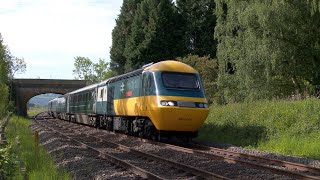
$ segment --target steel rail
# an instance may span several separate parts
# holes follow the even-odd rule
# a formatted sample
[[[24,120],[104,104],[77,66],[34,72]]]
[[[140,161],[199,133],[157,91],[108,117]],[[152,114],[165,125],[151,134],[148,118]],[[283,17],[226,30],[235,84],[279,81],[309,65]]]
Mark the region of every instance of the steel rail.
[[[225,155],[238,158],[244,159],[246,160],[247,159],[255,161],[261,161],[271,166],[276,166],[299,170],[304,172],[308,172],[315,173],[320,175],[320,168],[318,168],[302,164],[279,160],[262,157],[258,156],[245,154],[243,153],[239,153],[222,149],[206,146],[198,144],[190,144],[193,146],[200,149],[203,148],[205,151],[205,149],[209,149],[209,151],[214,153],[223,152],[224,154]]]
[[[266,165],[258,164],[258,159],[263,159],[266,161],[270,160],[269,165],[276,165],[274,164],[270,164],[272,162],[276,162],[284,165],[288,168],[296,169],[300,168],[300,170],[304,170],[306,172],[311,172],[315,173],[320,174],[320,169],[305,165],[283,161],[271,159],[255,156],[230,151],[206,146],[198,145],[198,147],[205,148],[211,150],[208,152],[202,151],[195,149],[187,148],[174,145],[151,141],[149,140],[143,139],[144,142],[146,142],[165,147],[184,152],[198,155],[203,156],[210,158],[215,157],[220,158],[227,162],[232,163],[240,163],[252,167],[260,169],[266,169],[274,173],[298,179],[311,180],[320,180],[320,176],[313,176],[300,173],[291,171],[285,169],[281,169]],[[239,159],[237,158],[243,155],[245,158],[246,156],[245,160]],[[229,153],[230,155],[226,157],[224,154]],[[249,160],[254,161],[254,162],[247,161]]]
[[[159,156],[137,150],[134,149],[123,145],[118,143],[108,141],[104,139],[94,136],[86,134],[78,130],[73,129],[66,127],[60,126],[62,125],[56,125],[64,128],[66,128],[72,131],[76,131],[85,135],[88,137],[91,137],[96,139],[100,141],[98,142],[103,142],[109,144],[109,145],[123,150],[129,152],[135,153],[135,154],[159,161],[169,164],[174,167],[180,169],[184,171],[190,172],[195,175],[208,179],[230,179],[220,175],[207,171],[194,167],[187,165],[174,161],[163,158]]]
[[[133,172],[138,175],[139,175],[144,178],[151,179],[157,179],[162,180],[164,179],[152,173],[142,169],[136,166],[126,162],[113,156],[106,153],[104,153],[97,149],[86,144],[81,142],[61,133],[50,127],[41,123],[36,119],[37,117],[36,115],[35,117],[35,121],[42,126],[49,129],[54,132],[59,134],[62,136],[66,137],[66,138],[76,142],[90,149],[99,153],[99,156],[106,160],[110,162],[118,165]]]

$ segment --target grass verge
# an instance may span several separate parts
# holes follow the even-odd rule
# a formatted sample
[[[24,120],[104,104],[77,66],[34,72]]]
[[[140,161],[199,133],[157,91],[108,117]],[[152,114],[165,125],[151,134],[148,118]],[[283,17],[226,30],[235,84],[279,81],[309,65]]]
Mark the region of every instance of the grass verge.
[[[212,141],[222,143],[228,143],[244,147],[270,151],[291,155],[306,157],[320,160],[320,112],[320,101],[317,99],[309,99],[298,101],[287,101],[283,100],[265,101],[254,102],[250,103],[232,104],[224,106],[214,106],[210,107],[210,113],[205,123],[200,130],[198,139],[206,141]]]
[[[31,117],[45,111],[47,111],[47,108],[45,107],[30,107],[27,112],[28,116]]]
[[[10,120],[8,125],[6,129],[6,135],[8,140],[11,145],[12,153],[16,155],[18,162],[16,168],[16,172],[12,179],[22,179],[25,177],[30,180],[37,179],[71,179],[69,174],[65,171],[57,168],[54,163],[53,159],[46,152],[41,146],[38,146],[32,133],[29,127],[31,121],[21,117],[13,116]],[[21,173],[20,168],[24,167],[26,171],[25,174]]]

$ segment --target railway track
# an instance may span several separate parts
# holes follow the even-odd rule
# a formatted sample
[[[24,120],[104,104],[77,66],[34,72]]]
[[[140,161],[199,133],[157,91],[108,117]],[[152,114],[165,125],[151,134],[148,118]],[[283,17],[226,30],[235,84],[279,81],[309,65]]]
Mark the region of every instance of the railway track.
[[[303,164],[295,163],[273,159],[262,157],[241,153],[236,152],[228,150],[192,143],[188,145],[188,147],[179,146],[175,145],[152,141],[144,139],[142,140],[145,142],[151,143],[156,145],[173,149],[179,151],[202,156],[209,158],[219,158],[226,162],[231,163],[237,163],[245,165],[249,167],[258,168],[256,169],[266,170],[278,174],[283,175],[297,179],[314,180],[320,180],[320,169]]]
[[[111,162],[119,165],[125,168],[130,170],[144,178],[159,179],[170,179],[174,178],[185,179],[229,179],[219,175],[177,162],[170,160],[148,153],[141,151],[139,151],[121,144],[108,141],[102,138],[91,135],[85,134],[78,130],[64,126],[46,122],[45,124],[38,120],[40,116],[45,114],[40,114],[35,117],[35,121],[44,127],[51,130],[88,148],[99,153],[99,154],[106,159],[111,160]],[[165,170],[167,172],[165,174],[159,173],[159,169]],[[81,138],[78,138],[80,134]],[[46,119],[45,117],[42,119]]]
[[[252,167],[261,169],[265,169],[274,173],[280,174],[294,178],[301,179],[320,180],[320,169],[303,164],[295,163],[273,159],[245,154],[232,151],[223,149],[215,148],[198,144],[190,144],[191,148],[174,147],[172,148],[176,148],[189,151],[190,154],[192,149],[192,153],[200,153],[206,156],[218,156],[222,158],[226,161],[232,163],[240,163]]]
[[[205,146],[198,144],[191,144],[187,147],[185,147],[157,142],[152,141],[122,134],[116,134],[117,136],[122,137],[125,139],[132,139],[132,141],[138,141],[155,145],[164,148],[170,149],[176,151],[190,154],[205,157],[208,159],[219,159],[225,162],[232,164],[239,164],[244,165],[248,167],[256,169],[260,169],[264,171],[268,171],[273,173],[282,175],[296,179],[320,179],[320,169],[308,166],[301,164],[284,161],[255,156],[250,155],[216,148]],[[111,134],[115,135],[113,132],[105,131],[102,130],[101,133],[106,134]],[[69,128],[74,129],[80,128],[71,124]],[[113,145],[114,146],[123,147],[118,143]],[[135,151],[132,147],[126,151]],[[100,142],[105,141],[104,139],[98,138]],[[112,141],[109,145],[112,145]]]

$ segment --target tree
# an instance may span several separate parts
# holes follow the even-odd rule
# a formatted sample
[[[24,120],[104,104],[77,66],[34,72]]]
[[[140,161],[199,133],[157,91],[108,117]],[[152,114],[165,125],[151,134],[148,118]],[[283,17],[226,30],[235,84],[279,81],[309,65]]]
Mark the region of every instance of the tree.
[[[93,64],[89,58],[85,57],[76,56],[75,59],[74,65],[75,69],[73,70],[73,74],[76,75],[76,78],[87,80],[92,81],[90,82],[95,82],[97,81],[94,75],[93,76],[94,71],[94,67]]]
[[[103,59],[99,59],[99,62],[95,64],[93,64],[94,70],[96,76],[97,81],[101,81],[112,77],[116,75],[116,73],[109,68],[109,63],[107,62]]]
[[[215,37],[218,41],[218,56],[220,68],[219,77],[218,81],[228,102],[233,101],[252,100],[257,99],[279,97],[285,97],[297,93],[302,93],[316,88],[317,84],[320,84],[319,78],[320,72],[320,49],[319,45],[320,23],[320,19],[319,12],[311,13],[310,8],[307,1],[301,1],[297,0],[289,1],[246,1],[224,0],[216,0],[217,7],[216,11],[217,17],[217,25],[215,29]]]
[[[196,1],[192,0],[177,0],[177,7],[180,13],[183,18],[183,27],[185,46],[187,53],[193,54],[201,56],[205,56],[209,55],[213,58],[216,57],[216,47],[217,43],[214,39],[214,28],[216,24],[216,18],[214,14],[215,6],[215,2],[212,0],[200,0]]]
[[[125,66],[126,71],[129,71],[138,68],[145,64],[152,62],[156,62],[167,59],[175,59],[183,54],[182,27],[180,26],[181,20],[180,16],[176,10],[174,5],[171,0],[144,0],[139,5],[134,17],[134,19],[131,28],[131,33],[126,43],[124,54],[127,60]]]
[[[26,69],[26,64],[24,60],[24,58],[18,58],[14,56],[10,55],[10,59],[8,63],[9,63],[10,75],[12,79],[16,73],[20,74],[25,73]]]
[[[126,59],[124,53],[126,42],[131,32],[131,27],[136,10],[138,5],[141,1],[142,0],[124,0],[121,9],[120,14],[116,20],[116,25],[114,28],[112,32],[112,44],[110,52],[110,67],[115,73],[120,74],[124,73],[124,68],[126,61]]]
[[[104,59],[99,59],[99,61],[98,63],[94,63],[89,59],[90,58],[77,56],[75,59],[74,65],[75,69],[73,70],[73,74],[77,76],[75,77],[78,79],[82,79],[87,80],[92,83],[100,82],[101,81],[111,77],[115,75],[110,69],[108,66],[109,66],[109,62],[108,64]]]
[[[7,49],[7,47],[3,44],[3,40],[1,34],[0,35],[0,95],[0,118],[3,117],[7,110],[8,104],[8,97],[9,93],[7,84],[8,82],[8,72],[9,74],[8,68]]]

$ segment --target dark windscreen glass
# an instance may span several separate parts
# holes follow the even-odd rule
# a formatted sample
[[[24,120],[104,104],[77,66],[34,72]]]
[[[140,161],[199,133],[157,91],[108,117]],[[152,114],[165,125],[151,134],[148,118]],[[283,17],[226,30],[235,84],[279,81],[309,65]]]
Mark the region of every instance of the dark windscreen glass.
[[[162,73],[162,79],[165,87],[168,88],[188,89],[197,89],[199,88],[199,84],[197,78],[198,77],[194,74],[180,73],[175,73],[165,72],[167,73]]]

